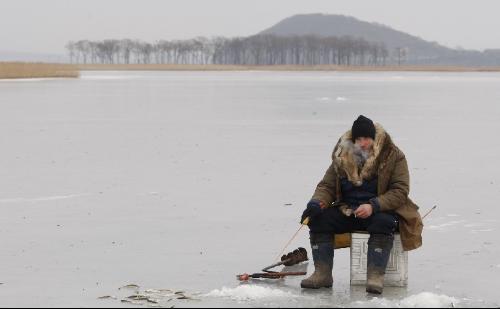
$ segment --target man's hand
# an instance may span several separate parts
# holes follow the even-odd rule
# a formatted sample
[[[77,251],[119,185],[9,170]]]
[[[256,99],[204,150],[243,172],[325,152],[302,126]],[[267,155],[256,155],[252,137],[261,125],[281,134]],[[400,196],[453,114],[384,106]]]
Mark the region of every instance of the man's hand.
[[[358,218],[365,219],[371,216],[373,212],[373,208],[371,204],[361,204],[354,212],[355,216]]]
[[[321,214],[322,210],[325,208],[325,204],[321,201],[317,200],[312,200],[307,204],[307,208],[304,211],[301,218],[301,223],[303,222],[305,218],[309,217],[310,219],[311,220]]]

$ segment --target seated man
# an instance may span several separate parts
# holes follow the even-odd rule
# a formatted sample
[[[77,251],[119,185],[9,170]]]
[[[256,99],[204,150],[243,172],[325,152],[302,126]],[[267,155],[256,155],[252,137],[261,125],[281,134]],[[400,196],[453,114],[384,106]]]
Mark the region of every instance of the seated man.
[[[302,221],[309,216],[310,239],[315,271],[310,277],[301,282],[301,288],[312,288],[331,287],[333,283],[332,273],[334,250],[332,240],[332,235],[362,230],[370,232],[370,237],[368,243],[367,292],[380,294],[383,290],[383,283],[386,267],[393,244],[394,232],[399,229],[404,251],[416,249],[422,245],[422,221],[417,207],[409,198],[409,173],[405,156],[392,141],[388,133],[378,124],[363,116],[359,116],[350,130],[342,136],[334,149],[332,157],[333,161],[322,180],[318,185],[312,198],[302,216]]]

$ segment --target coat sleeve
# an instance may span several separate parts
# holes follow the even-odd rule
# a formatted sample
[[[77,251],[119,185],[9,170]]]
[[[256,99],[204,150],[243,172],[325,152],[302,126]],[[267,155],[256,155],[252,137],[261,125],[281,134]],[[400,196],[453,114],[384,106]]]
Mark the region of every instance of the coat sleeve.
[[[388,211],[393,210],[407,203],[409,192],[409,172],[406,158],[402,152],[398,151],[395,164],[390,175],[388,188],[386,192],[382,194],[377,197],[381,212],[382,211]]]
[[[337,174],[334,167],[334,162],[332,162],[330,166],[327,170],[323,178],[317,186],[312,198],[310,199],[315,199],[323,202],[327,206],[332,204],[336,199],[337,178]]]

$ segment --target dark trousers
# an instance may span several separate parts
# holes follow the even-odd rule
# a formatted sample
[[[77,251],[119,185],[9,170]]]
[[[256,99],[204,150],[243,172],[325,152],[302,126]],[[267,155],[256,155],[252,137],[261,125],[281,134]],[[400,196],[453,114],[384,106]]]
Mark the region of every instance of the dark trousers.
[[[392,212],[378,212],[365,219],[357,218],[353,216],[347,217],[336,207],[331,207],[323,210],[322,214],[312,218],[309,224],[310,232],[314,234],[339,234],[348,233],[356,231],[366,231],[372,234],[378,234],[393,235],[398,227],[398,215]]]

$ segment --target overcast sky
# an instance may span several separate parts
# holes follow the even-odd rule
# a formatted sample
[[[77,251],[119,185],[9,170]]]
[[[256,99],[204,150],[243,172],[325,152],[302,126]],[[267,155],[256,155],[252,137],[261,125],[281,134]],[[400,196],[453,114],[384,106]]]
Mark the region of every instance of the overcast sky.
[[[140,39],[152,42],[159,39],[184,39],[200,36],[220,35],[230,37],[251,35],[271,26],[283,19],[296,14],[313,13],[338,14],[349,15],[365,21],[381,23],[430,41],[436,41],[448,47],[461,47],[471,49],[500,48],[500,19],[497,14],[500,10],[500,1],[495,0],[343,0],[140,0],[0,0],[0,50],[9,51],[52,53],[65,53],[64,45],[70,40],[90,39],[97,40],[112,38],[120,39],[125,38]]]

